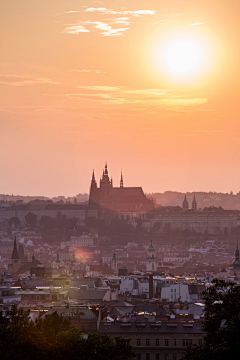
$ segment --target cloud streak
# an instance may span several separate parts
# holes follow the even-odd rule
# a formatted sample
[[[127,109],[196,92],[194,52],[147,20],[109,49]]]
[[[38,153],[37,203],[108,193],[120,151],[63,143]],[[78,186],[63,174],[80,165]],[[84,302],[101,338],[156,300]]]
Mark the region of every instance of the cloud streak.
[[[120,14],[127,15],[131,15],[137,17],[143,16],[146,15],[153,15],[155,14],[155,10],[146,10],[148,9],[141,10],[137,10],[129,11],[131,10],[116,11],[112,9],[102,8],[95,8],[91,7],[93,8],[88,8],[84,11],[89,12],[98,12],[104,14],[115,14],[119,15]]]
[[[77,88],[82,89],[81,93],[75,93],[60,95],[58,96],[64,96],[71,99],[83,100],[85,105],[87,101],[99,103],[106,106],[111,105],[119,105],[121,106],[128,105],[129,109],[136,110],[143,106],[146,110],[159,111],[156,109],[162,108],[169,111],[192,111],[194,108],[197,112],[203,110],[196,107],[207,103],[207,98],[201,98],[188,94],[184,94],[180,95],[173,93],[169,90],[163,89],[128,89],[121,86],[101,86],[97,85],[95,86],[77,86]]]
[[[62,84],[62,83],[54,81],[50,79],[46,78],[31,78],[26,76],[16,75],[0,75],[0,84],[1,84],[18,87],[27,85],[42,84],[51,84],[58,85]],[[1,81],[1,79],[8,79],[8,81]],[[12,79],[20,79],[17,81]]]
[[[86,33],[90,32],[90,30],[86,28],[81,25],[71,25],[73,26],[69,26],[64,29],[63,32],[64,33],[72,34],[77,35],[81,33]]]
[[[85,13],[91,14],[92,19],[87,20],[79,21],[74,24],[69,24],[64,28],[63,33],[75,35],[97,31],[103,36],[107,37],[114,36],[121,36],[129,29],[129,25],[133,22],[133,19],[137,17],[150,16],[155,15],[155,10],[142,9],[136,10],[125,10],[117,11],[113,9],[110,9],[103,7],[96,8],[92,7],[89,8],[85,9],[81,12],[87,14]],[[103,15],[108,15],[108,19],[103,19]],[[74,11],[71,11],[67,14],[74,14]],[[114,15],[110,18],[109,20],[109,15]],[[123,26],[119,27],[120,23]],[[122,16],[126,14],[128,16]]]
[[[194,23],[187,26],[197,26],[205,24],[205,22],[200,22],[198,23]]]

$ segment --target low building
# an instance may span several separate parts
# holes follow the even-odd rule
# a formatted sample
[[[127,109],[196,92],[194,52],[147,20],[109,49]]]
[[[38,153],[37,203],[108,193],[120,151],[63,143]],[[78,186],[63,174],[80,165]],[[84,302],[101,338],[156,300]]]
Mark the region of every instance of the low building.
[[[179,360],[183,358],[187,346],[196,344],[197,346],[202,344],[204,334],[201,329],[202,325],[202,321],[179,321],[179,319],[164,319],[161,321],[157,321],[154,317],[150,320],[146,321],[140,321],[136,319],[129,319],[126,317],[121,321],[103,321],[100,323],[99,332],[101,334],[108,334],[112,338],[119,336],[123,337],[125,339],[131,339],[130,343],[133,347],[137,355],[136,360]]]

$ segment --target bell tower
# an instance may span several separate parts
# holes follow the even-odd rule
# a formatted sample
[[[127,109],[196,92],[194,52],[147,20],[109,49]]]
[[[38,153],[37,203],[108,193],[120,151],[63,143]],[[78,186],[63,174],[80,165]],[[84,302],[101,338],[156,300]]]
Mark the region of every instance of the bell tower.
[[[192,210],[197,210],[197,203],[195,198],[195,194],[192,202]]]
[[[151,240],[151,243],[148,248],[147,251],[147,256],[146,271],[148,271],[152,272],[157,271],[156,251]]]

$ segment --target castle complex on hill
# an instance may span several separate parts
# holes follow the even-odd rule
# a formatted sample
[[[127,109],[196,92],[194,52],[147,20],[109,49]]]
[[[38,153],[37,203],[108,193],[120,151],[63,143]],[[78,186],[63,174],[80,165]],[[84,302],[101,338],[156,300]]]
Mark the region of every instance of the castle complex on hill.
[[[240,211],[236,210],[224,210],[220,207],[212,209],[208,208],[201,210],[199,204],[199,194],[193,195],[188,194],[181,198],[182,207],[178,206],[156,207],[152,199],[148,198],[144,193],[142,187],[125,187],[121,173],[119,187],[113,187],[113,181],[109,176],[107,164],[106,164],[98,185],[93,171],[90,187],[89,204],[74,203],[48,204],[9,204],[9,206],[0,206],[0,223],[6,222],[12,218],[18,218],[21,224],[26,224],[26,216],[30,213],[36,215],[36,221],[39,222],[43,216],[55,218],[60,213],[68,218],[75,218],[77,221],[77,225],[85,226],[87,218],[93,217],[103,219],[109,222],[114,218],[125,220],[136,227],[138,218],[142,220],[142,227],[149,230],[157,223],[155,227],[160,233],[165,231],[165,229],[180,230],[193,230],[199,233],[219,234],[221,232],[231,232],[233,228],[240,226]]]
[[[94,171],[93,171],[91,183],[90,187],[89,204],[90,207],[98,207],[100,212],[101,216],[105,216],[109,213],[114,214],[114,216],[121,219],[125,219],[129,220],[136,216],[144,220],[148,219],[151,211],[155,210],[154,204],[152,200],[146,197],[141,187],[124,187],[122,172],[121,174],[120,183],[120,187],[113,187],[113,183],[112,179],[110,180],[108,172],[107,163],[100,180],[100,185],[98,188],[95,176]]]

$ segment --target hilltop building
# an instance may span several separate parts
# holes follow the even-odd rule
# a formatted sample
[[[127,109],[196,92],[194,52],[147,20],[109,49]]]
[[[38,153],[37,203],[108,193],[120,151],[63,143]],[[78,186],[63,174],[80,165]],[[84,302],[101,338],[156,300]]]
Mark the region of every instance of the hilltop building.
[[[131,220],[135,218],[139,218],[143,220],[147,220],[151,211],[155,210],[154,204],[152,200],[147,198],[143,191],[141,187],[124,187],[123,176],[121,172],[121,174],[119,187],[113,187],[113,180],[109,177],[107,165],[106,163],[100,182],[100,186],[98,187],[95,177],[94,171],[93,171],[90,189],[89,203],[89,207],[98,207],[100,211],[100,216],[104,217],[109,216],[114,216],[115,218]]]

